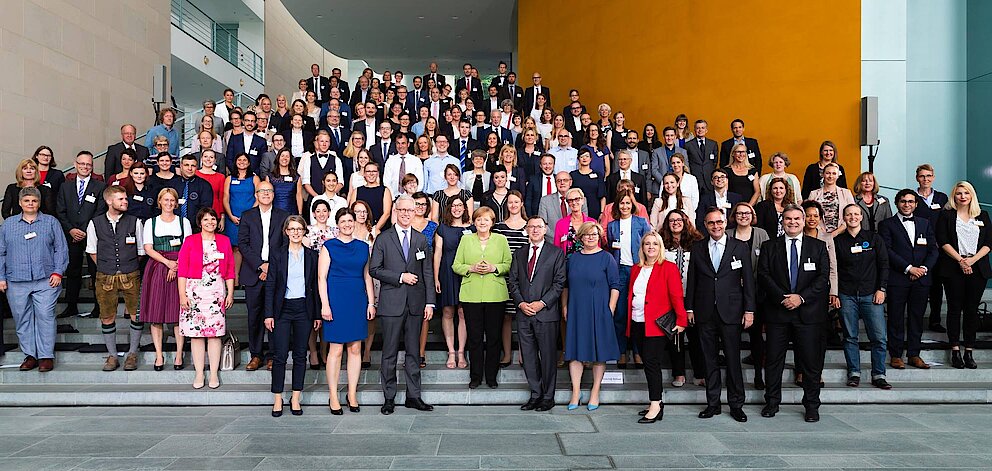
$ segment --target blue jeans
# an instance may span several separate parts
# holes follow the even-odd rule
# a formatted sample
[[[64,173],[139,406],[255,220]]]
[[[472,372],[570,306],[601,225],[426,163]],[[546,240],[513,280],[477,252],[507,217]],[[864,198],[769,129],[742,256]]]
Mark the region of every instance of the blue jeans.
[[[55,309],[58,298],[62,290],[61,286],[53,288],[49,285],[49,277],[40,280],[21,282],[8,282],[7,298],[16,327],[16,331],[21,350],[25,355],[40,359],[53,359],[57,326],[56,327]]]
[[[860,376],[860,358],[858,337],[859,329],[858,323],[859,319],[863,321],[870,342],[872,370],[871,379],[885,378],[885,362],[887,343],[887,331],[883,305],[877,305],[873,303],[873,294],[859,296],[840,294],[841,307],[840,312],[843,319],[845,330],[844,349],[849,376]]]
[[[618,346],[622,355],[626,355],[628,344],[628,339],[626,333],[629,314],[628,313],[628,290],[630,281],[631,267],[623,265],[619,265],[619,270],[621,286],[621,290],[613,317]]]

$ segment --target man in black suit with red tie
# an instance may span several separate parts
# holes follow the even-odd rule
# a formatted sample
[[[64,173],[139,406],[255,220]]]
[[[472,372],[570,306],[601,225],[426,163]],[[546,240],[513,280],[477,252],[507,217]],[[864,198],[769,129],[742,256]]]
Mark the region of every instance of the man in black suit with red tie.
[[[464,77],[458,79],[455,85],[455,96],[458,96],[459,91],[466,88],[469,92],[469,97],[476,103],[481,103],[483,95],[481,80],[472,76],[472,65],[468,63],[463,64]]]
[[[327,78],[320,75],[319,64],[312,64],[311,67],[312,76],[307,79],[307,91],[313,91],[316,96],[316,104],[321,105],[330,98],[330,84]]]
[[[686,140],[685,145],[689,168],[691,174],[696,176],[699,188],[701,194],[707,191],[712,191],[713,188],[710,180],[705,177],[710,175],[714,168],[717,168],[717,159],[718,151],[716,142],[705,138],[708,130],[708,123],[704,120],[696,120],[694,128],[696,139]]]
[[[794,347],[797,363],[802,365],[804,395],[802,402],[805,408],[805,422],[819,422],[820,383],[824,360],[823,332],[828,319],[829,260],[826,244],[815,238],[803,235],[805,213],[800,206],[790,205],[783,210],[782,223],[785,235],[765,242],[762,246],[758,261],[757,274],[758,284],[765,294],[763,310],[766,326],[766,353],[765,376],[766,380],[765,405],[761,412],[761,417],[773,417],[778,413],[782,394],[782,374],[790,338],[794,339]]]
[[[119,173],[123,170],[121,162],[121,156],[124,149],[132,149],[135,153],[136,161],[144,162],[149,156],[149,152],[148,148],[135,142],[136,136],[136,129],[134,125],[130,124],[125,124],[120,128],[122,141],[108,147],[105,159],[104,181],[110,181],[110,176]]]
[[[730,164],[732,147],[738,144],[744,144],[747,149],[747,154],[749,163],[760,171],[762,164],[761,152],[756,139],[744,136],[744,121],[738,118],[732,121],[731,125],[731,129],[733,137],[722,142],[720,150],[720,167],[725,167]]]

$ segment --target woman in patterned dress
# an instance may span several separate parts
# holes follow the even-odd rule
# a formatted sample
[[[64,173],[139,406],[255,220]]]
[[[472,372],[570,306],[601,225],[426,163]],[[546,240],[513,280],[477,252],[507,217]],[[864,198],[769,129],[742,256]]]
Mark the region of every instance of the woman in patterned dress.
[[[235,264],[230,240],[225,236],[217,233],[218,215],[211,207],[201,208],[197,215],[197,225],[201,227],[201,233],[189,236],[181,246],[178,263],[178,285],[180,301],[180,328],[183,336],[191,339],[191,350],[196,373],[193,383],[193,389],[201,389],[204,385],[205,350],[210,358],[210,372],[209,387],[214,390],[220,386],[218,373],[221,353],[221,338],[226,332],[225,313],[233,304]]]

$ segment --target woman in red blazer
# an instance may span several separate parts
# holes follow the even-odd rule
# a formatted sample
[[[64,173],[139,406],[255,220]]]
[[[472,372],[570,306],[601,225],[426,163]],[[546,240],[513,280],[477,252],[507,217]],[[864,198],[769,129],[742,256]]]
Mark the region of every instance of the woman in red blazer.
[[[643,417],[637,421],[643,424],[653,423],[663,418],[664,405],[662,401],[663,390],[661,360],[662,354],[667,348],[668,339],[656,323],[656,319],[673,310],[676,317],[676,332],[682,332],[688,324],[687,314],[685,310],[681,276],[676,265],[666,260],[663,255],[663,243],[659,234],[652,231],[645,235],[641,240],[639,256],[640,263],[632,267],[629,288],[629,310],[627,334],[632,339],[644,362],[644,370],[648,385],[650,403],[648,408],[640,413]]]

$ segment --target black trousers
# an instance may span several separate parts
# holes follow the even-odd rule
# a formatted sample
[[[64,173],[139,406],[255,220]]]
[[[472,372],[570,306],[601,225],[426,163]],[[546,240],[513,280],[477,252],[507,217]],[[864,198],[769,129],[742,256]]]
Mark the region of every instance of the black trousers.
[[[306,371],[309,333],[312,328],[313,321],[306,312],[306,300],[302,298],[284,300],[283,309],[276,320],[271,336],[273,355],[273,364],[271,374],[271,393],[282,393],[284,389],[287,359],[292,339],[293,368],[292,375],[292,391],[303,391]]]
[[[690,325],[685,331],[688,341],[688,351],[694,379],[704,379],[706,376],[706,365],[701,345],[698,325]],[[682,365],[682,370],[684,373],[684,359]]]
[[[77,305],[82,284],[82,273],[83,265],[86,261],[85,246],[85,240],[80,242],[73,242],[70,237],[68,241],[68,265],[66,270],[64,279],[65,295],[65,300],[68,312],[78,311]],[[91,280],[95,280],[95,264],[87,263],[88,271]]]
[[[886,293],[887,309],[887,348],[892,358],[901,358],[904,352],[908,353],[908,357],[919,356],[922,346],[921,340],[924,327],[924,315],[928,296],[932,294],[927,288],[916,282],[906,286],[889,286]],[[939,308],[937,322],[939,322]],[[934,322],[932,316],[930,322]],[[941,303],[938,298],[937,303]]]
[[[248,314],[248,335],[249,349],[251,356],[266,360],[266,356],[271,356],[271,352],[264,352],[264,342],[266,330],[264,326],[264,314],[263,309],[265,301],[265,282],[260,280],[253,286],[245,286],[245,301]]]
[[[760,316],[757,312],[754,317],[754,321],[751,327],[745,330],[749,334],[750,350],[756,375],[761,375],[766,357],[766,350],[764,332],[765,325],[762,321]]]
[[[559,321],[545,322],[540,322],[533,316],[527,316],[518,312],[517,321],[519,346],[523,360],[523,366],[530,391],[530,398],[536,400],[554,400],[557,376],[556,359],[556,347],[560,325]]]
[[[728,403],[732,409],[742,409],[745,400],[743,375],[740,359],[740,343],[743,326],[739,324],[726,324],[717,318],[696,326],[699,331],[700,342],[706,367],[706,393],[708,407],[719,407],[722,384],[722,375],[718,360],[722,339],[722,346],[726,359],[727,391]]]
[[[975,273],[968,275],[959,272],[945,277],[945,288],[947,292],[947,328],[948,342],[953,346],[959,346],[959,337],[963,334],[963,344],[965,348],[974,348],[976,341],[976,335],[978,324],[978,309],[988,280]]]
[[[941,313],[942,301],[944,294],[944,281],[943,277],[937,276],[931,276],[932,282],[929,292],[929,303],[930,309],[929,324],[939,324],[941,319]]]
[[[643,362],[645,375],[648,385],[649,401],[662,401],[663,394],[662,354],[667,350],[669,345],[675,345],[665,336],[649,337],[645,336],[645,323],[632,321],[630,331],[631,340],[639,351]]]
[[[462,302],[467,332],[467,340],[466,349],[469,355],[471,380],[484,380],[489,384],[496,384],[499,367],[501,340],[501,332],[505,303],[501,302],[481,303],[468,303]]]
[[[797,371],[803,374],[803,382],[804,396],[802,402],[806,408],[818,409],[820,405],[820,389],[819,384],[824,362],[823,323],[805,324],[796,319],[788,323],[770,323],[766,325],[767,346],[767,354],[765,366],[766,386],[765,398],[768,405],[777,405],[781,403],[782,377],[790,336],[795,337],[795,348]]]

